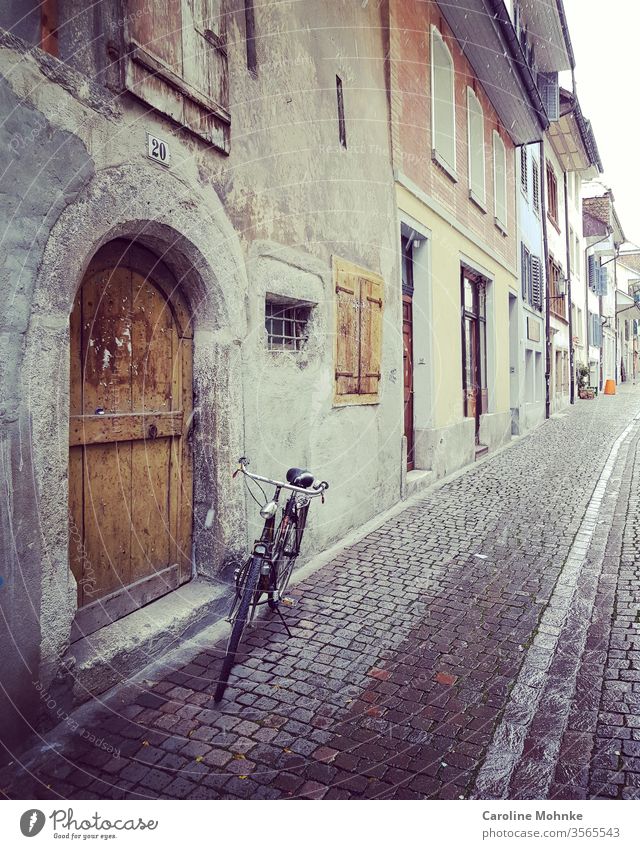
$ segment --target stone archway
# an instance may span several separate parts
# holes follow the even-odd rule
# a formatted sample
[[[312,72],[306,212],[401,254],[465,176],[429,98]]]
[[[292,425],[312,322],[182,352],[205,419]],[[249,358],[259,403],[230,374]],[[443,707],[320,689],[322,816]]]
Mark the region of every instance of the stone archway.
[[[76,584],[68,564],[69,318],[77,289],[93,256],[104,244],[120,237],[150,249],[169,269],[186,298],[193,321],[193,370],[194,404],[197,426],[194,435],[194,571],[214,577],[227,557],[243,547],[243,500],[237,487],[232,486],[229,470],[243,449],[241,343],[245,335],[243,299],[247,281],[238,239],[215,193],[199,194],[170,174],[147,168],[129,165],[99,172],[78,199],[63,212],[50,234],[37,277],[22,374],[23,404],[28,408],[31,430],[34,512],[30,519],[38,529],[42,568],[40,681],[47,687],[56,673],[68,642],[76,607]],[[215,520],[212,530],[204,531],[204,516],[213,502]],[[160,199],[172,198],[152,219],[149,210],[157,210]]]

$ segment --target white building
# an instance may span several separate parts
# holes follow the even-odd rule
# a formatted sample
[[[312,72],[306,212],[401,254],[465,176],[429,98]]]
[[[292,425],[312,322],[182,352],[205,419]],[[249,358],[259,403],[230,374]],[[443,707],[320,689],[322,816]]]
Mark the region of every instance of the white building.
[[[576,95],[561,88],[559,94],[559,120],[551,124],[547,134],[550,143],[546,145],[546,222],[548,250],[548,276],[550,351],[549,406],[552,413],[563,409],[577,397],[576,377],[577,365],[587,360],[587,339],[586,266],[583,257],[585,244],[582,233],[582,215],[580,199],[583,180],[593,178],[603,170],[591,125],[584,117]]]

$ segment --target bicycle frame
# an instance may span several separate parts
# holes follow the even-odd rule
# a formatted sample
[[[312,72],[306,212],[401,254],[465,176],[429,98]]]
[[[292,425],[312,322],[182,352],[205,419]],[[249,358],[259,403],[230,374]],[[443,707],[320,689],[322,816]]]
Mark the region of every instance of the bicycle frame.
[[[285,537],[287,528],[290,523],[294,523],[295,537],[295,546],[293,551],[287,551],[286,555],[295,559],[299,554],[306,523],[310,500],[300,495],[296,492],[292,492],[286,503],[282,516],[277,526],[277,511],[265,519],[261,537],[254,542],[253,551],[253,556],[258,557],[269,565],[269,587],[264,591],[269,592],[274,592],[278,576],[275,572],[281,552],[280,543]],[[282,488],[277,486],[271,502],[278,506]],[[265,602],[255,602],[259,604]]]
[[[247,471],[245,458],[241,458],[239,467],[234,474],[242,473],[251,479],[273,485],[275,490],[272,500],[262,509],[267,511],[261,537],[254,542],[252,554],[252,558],[259,558],[263,563],[261,568],[259,585],[252,606],[251,619],[257,606],[269,602],[277,606],[279,599],[274,597],[278,590],[277,583],[278,579],[277,568],[282,554],[294,560],[299,554],[305,528],[310,502],[313,497],[321,496],[324,501],[324,491],[328,486],[324,481],[311,488],[304,488],[271,479]],[[293,550],[285,552],[280,547],[290,523],[294,523],[295,535],[295,544]],[[280,497],[283,489],[289,490],[291,494],[288,499],[279,522],[276,527]],[[242,577],[247,568],[245,563],[245,568],[236,570],[236,601],[240,597],[242,589]],[[260,595],[267,593],[267,599],[260,601]]]

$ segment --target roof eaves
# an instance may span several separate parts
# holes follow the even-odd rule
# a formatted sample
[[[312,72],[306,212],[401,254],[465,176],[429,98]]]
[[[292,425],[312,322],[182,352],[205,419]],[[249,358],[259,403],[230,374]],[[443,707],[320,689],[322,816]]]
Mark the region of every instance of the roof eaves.
[[[561,26],[572,70],[575,69],[575,57],[570,36],[563,0],[556,0],[557,9],[561,24]]]

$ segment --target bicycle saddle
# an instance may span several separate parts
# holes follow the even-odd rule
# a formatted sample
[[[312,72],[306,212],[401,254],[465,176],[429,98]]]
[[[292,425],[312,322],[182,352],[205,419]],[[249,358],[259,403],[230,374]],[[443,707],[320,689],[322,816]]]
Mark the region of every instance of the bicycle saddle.
[[[293,467],[288,470],[286,474],[286,479],[288,483],[301,488],[308,488],[314,483],[314,475],[308,471]]]

